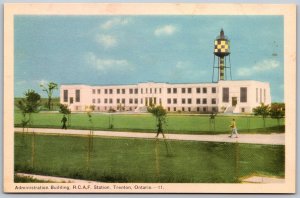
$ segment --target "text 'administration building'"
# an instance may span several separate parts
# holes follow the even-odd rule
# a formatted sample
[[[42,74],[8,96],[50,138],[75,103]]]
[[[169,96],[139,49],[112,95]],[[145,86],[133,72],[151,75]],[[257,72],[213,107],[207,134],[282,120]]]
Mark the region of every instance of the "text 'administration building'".
[[[227,70],[232,68],[227,64],[226,57],[230,55],[230,42],[222,30],[214,42],[214,54],[218,61],[218,66],[213,66],[213,71],[217,68],[217,81],[214,82],[214,71],[213,74],[213,83],[207,83],[175,84],[150,82],[131,85],[106,85],[100,86],[78,85],[61,85],[60,90],[60,103],[68,105],[71,111],[86,111],[90,106],[94,106],[96,111],[122,110],[140,112],[145,111],[147,106],[151,104],[157,105],[161,105],[170,112],[182,111],[183,112],[192,112],[207,113],[214,112],[237,113],[251,113],[252,109],[260,105],[260,103],[271,104],[270,83],[250,80],[235,81],[231,80],[226,80],[227,76]]]

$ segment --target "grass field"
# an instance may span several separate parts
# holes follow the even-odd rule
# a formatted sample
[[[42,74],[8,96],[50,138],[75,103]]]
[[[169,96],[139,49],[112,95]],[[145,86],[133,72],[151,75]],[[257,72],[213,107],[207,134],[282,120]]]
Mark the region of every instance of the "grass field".
[[[15,133],[15,172],[21,172],[90,180],[106,182],[150,182],[191,183],[231,183],[240,182],[239,178],[255,174],[284,177],[284,161],[285,157],[284,146],[278,145],[261,145],[229,143],[216,143],[185,141],[168,141],[169,155],[167,155],[165,144],[162,140],[152,140],[113,138],[94,137],[93,150],[88,161],[88,138],[83,136],[34,135],[34,149],[32,149],[33,136]]]
[[[177,133],[200,134],[214,134],[229,133],[230,129],[229,127],[232,116],[216,116],[215,121],[215,127],[209,123],[209,115],[191,115],[169,114],[167,120],[167,126],[165,127],[166,133]],[[134,131],[147,132],[154,132],[156,127],[155,118],[149,114],[133,115],[128,114],[124,115],[120,114],[104,114],[94,113],[92,117],[93,121],[92,129],[97,130]],[[284,120],[281,121],[281,125],[279,127],[276,119],[266,118],[266,128],[264,128],[262,118],[251,116],[248,117],[244,116],[234,116],[236,120],[239,132],[242,133],[263,133],[284,132]],[[62,114],[56,113],[50,113],[44,112],[42,113],[37,113],[32,115],[33,123],[32,127],[55,128],[61,128],[61,122]],[[73,113],[71,116],[71,126],[68,128],[79,129],[90,129],[91,125],[88,120],[87,114],[83,113]],[[15,126],[20,127],[22,116],[20,112],[15,112]],[[110,124],[113,124],[113,129],[109,128]]]

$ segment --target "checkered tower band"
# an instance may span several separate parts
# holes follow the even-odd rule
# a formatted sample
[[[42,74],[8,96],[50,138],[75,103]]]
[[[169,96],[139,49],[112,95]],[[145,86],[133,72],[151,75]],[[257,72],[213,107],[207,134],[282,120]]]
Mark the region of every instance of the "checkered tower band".
[[[215,47],[214,52],[217,53],[230,53],[229,46],[229,41],[227,40],[215,40]]]

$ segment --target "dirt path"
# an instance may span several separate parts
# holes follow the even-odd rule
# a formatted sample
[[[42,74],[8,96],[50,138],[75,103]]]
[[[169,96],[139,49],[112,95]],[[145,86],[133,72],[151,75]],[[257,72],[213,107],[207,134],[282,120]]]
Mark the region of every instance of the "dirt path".
[[[285,134],[283,133],[277,134],[273,134],[240,134],[238,138],[229,138],[227,134],[213,135],[201,135],[179,134],[166,134],[167,139],[176,140],[198,141],[213,142],[229,142],[233,143],[236,142],[241,143],[258,144],[285,145]],[[156,134],[154,133],[143,133],[129,132],[107,131],[94,131],[94,135],[97,136],[118,137],[141,138],[154,139]],[[38,133],[55,134],[81,135],[88,135],[90,130],[78,130],[72,129],[64,130],[60,129],[38,128],[29,128],[28,131],[31,132],[33,131]],[[15,128],[15,132],[22,132],[22,128]],[[158,138],[162,138],[161,136]]]

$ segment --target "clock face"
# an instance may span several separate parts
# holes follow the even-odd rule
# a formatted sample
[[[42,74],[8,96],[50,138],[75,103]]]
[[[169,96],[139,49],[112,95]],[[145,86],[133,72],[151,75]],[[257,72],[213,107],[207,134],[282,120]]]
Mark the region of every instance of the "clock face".
[[[214,46],[215,44],[214,52],[217,56],[217,54],[221,54],[224,53],[228,55],[230,53],[229,46],[230,42],[229,44],[229,40],[225,40],[220,39],[216,40],[215,39]]]

